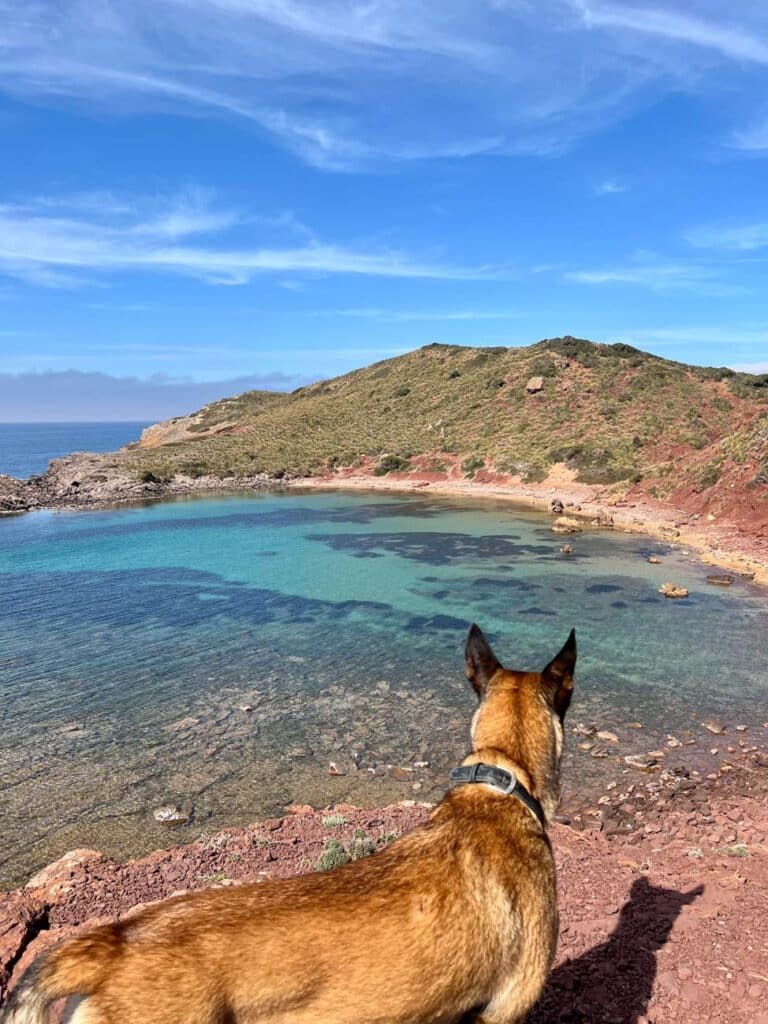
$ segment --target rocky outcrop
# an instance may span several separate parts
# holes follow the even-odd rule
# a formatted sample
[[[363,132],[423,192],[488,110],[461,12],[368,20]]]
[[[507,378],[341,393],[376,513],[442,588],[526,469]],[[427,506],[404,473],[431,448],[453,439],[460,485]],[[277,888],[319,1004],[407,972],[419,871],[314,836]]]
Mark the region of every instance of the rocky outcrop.
[[[159,479],[151,473],[141,473],[131,463],[112,454],[77,453],[52,461],[45,474],[22,480],[0,475],[0,514],[13,514],[40,508],[94,508],[159,499],[170,496],[202,492],[263,490],[281,486],[289,479],[285,474],[278,479],[262,473],[246,477],[229,477],[203,476],[194,478],[179,474],[170,479]]]
[[[22,481],[9,476],[0,474],[0,515],[8,515],[26,511],[37,506],[38,502],[37,487],[30,481]]]

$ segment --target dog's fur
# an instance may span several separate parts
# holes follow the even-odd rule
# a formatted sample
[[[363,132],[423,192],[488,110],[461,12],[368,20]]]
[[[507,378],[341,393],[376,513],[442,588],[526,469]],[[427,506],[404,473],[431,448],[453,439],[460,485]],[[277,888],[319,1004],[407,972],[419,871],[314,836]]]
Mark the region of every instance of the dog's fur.
[[[333,871],[276,882],[200,892],[171,899],[125,919],[65,941],[40,958],[21,980],[2,1016],[4,1024],[43,1024],[50,1003],[67,996],[80,996],[72,1024],[466,1024],[511,1024],[522,1021],[542,991],[554,957],[558,930],[554,863],[547,834],[534,814],[520,800],[483,784],[457,786],[435,809],[428,824],[376,854]],[[481,701],[472,721],[472,752],[463,763],[488,762],[514,771],[551,819],[557,805],[563,717],[570,701],[576,650],[573,631],[562,650],[540,674],[503,669],[480,630],[473,625],[467,641],[467,675]]]

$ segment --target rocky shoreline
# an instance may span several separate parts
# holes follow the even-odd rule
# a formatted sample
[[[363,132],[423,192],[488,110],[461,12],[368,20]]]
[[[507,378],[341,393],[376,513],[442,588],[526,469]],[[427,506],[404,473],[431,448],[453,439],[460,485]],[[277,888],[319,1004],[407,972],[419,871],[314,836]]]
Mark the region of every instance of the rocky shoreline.
[[[46,473],[23,480],[0,474],[0,517],[38,510],[93,510],[200,494],[248,492],[281,489],[286,481],[261,473],[246,477],[219,478],[213,476],[187,477],[179,475],[172,480],[158,480],[149,475],[143,479],[114,460],[116,456],[91,453],[74,453],[61,459],[52,460]]]
[[[541,483],[525,483],[480,472],[472,481],[460,476],[419,472],[375,475],[372,465],[356,470],[349,469],[314,477],[272,476],[263,472],[249,477],[186,476],[178,474],[170,480],[139,477],[111,454],[77,453],[52,461],[46,474],[21,480],[0,474],[0,517],[36,510],[94,510],[182,497],[292,489],[339,489],[425,493],[476,499],[490,498],[549,512],[555,503],[586,528],[612,528],[640,534],[695,550],[702,562],[768,584],[768,536],[762,527],[751,533],[726,519],[652,502],[646,495],[631,498],[604,487],[575,483],[574,474],[559,468]]]
[[[768,754],[754,749],[725,771],[696,782],[672,771],[646,785],[616,783],[595,813],[569,825],[556,822],[551,831],[559,872],[561,919],[560,949],[553,975],[531,1024],[556,1021],[601,1024],[662,1024],[700,1020],[737,1024],[768,1024],[764,1005],[768,990],[768,915],[764,914],[768,879]],[[285,816],[218,832],[192,843],[121,864],[94,850],[74,850],[35,875],[25,887],[0,895],[0,1003],[32,960],[51,943],[90,924],[124,914],[175,893],[213,886],[234,886],[328,868],[375,851],[426,820],[432,805],[411,801],[372,810],[342,805],[320,811],[293,805]]]

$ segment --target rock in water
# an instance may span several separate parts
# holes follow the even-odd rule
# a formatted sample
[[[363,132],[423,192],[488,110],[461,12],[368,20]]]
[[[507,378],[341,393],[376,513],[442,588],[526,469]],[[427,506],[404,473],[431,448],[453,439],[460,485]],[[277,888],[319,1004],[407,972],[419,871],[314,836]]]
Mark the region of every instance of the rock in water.
[[[726,731],[724,726],[718,719],[709,719],[701,723],[706,730],[715,735],[723,735]]]
[[[612,515],[604,510],[600,509],[592,520],[592,525],[603,527],[612,527],[614,524],[614,520]]]
[[[671,582],[665,582],[659,589],[659,593],[669,598],[687,598],[689,594],[688,590],[681,586]]]
[[[163,824],[186,824],[189,820],[189,815],[177,806],[171,806],[169,805],[158,808],[153,811],[153,816],[156,822]]]
[[[624,757],[624,761],[628,766],[644,772],[652,772],[658,770],[659,765],[655,757],[640,754],[638,755],[628,755]]]
[[[707,583],[719,586],[729,586],[733,584],[734,580],[734,576],[727,574],[711,574],[706,577]]]
[[[551,500],[550,506],[550,510],[553,515],[561,516],[564,512],[564,506],[563,502],[559,499],[556,498]]]
[[[569,534],[581,532],[582,527],[578,519],[565,516],[560,516],[551,526],[552,532]]]

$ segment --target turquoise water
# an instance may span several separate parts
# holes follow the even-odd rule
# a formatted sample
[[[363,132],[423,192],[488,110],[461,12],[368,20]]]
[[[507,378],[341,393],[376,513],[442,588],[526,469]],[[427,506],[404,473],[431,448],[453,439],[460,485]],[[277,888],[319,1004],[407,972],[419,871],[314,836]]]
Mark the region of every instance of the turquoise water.
[[[706,569],[682,553],[641,537],[603,531],[578,535],[573,556],[563,556],[548,517],[489,500],[476,503],[426,497],[335,492],[198,499],[99,512],[36,513],[0,521],[0,882],[10,882],[75,845],[95,845],[123,857],[279,811],[287,804],[427,799],[443,791],[445,772],[463,754],[474,701],[463,677],[462,648],[467,624],[478,620],[510,667],[541,667],[576,625],[580,651],[572,721],[592,721],[620,732],[622,753],[654,747],[669,733],[689,729],[706,713],[750,719],[767,696],[768,614],[764,591],[742,583],[723,591],[705,584]],[[570,745],[565,775],[572,790],[589,789],[608,768]],[[181,806],[191,822],[170,829],[153,822],[152,810],[166,803]],[[685,584],[692,594],[687,601],[666,601],[656,590],[666,579]],[[622,727],[634,719],[645,724],[643,735]],[[647,564],[651,552],[664,558],[661,567]],[[328,776],[331,760],[344,775]],[[429,766],[400,773],[417,761]]]
[[[23,478],[44,473],[51,459],[62,457],[76,451],[110,452],[138,439],[142,431],[148,424],[143,422],[69,423],[0,423],[0,474]]]

